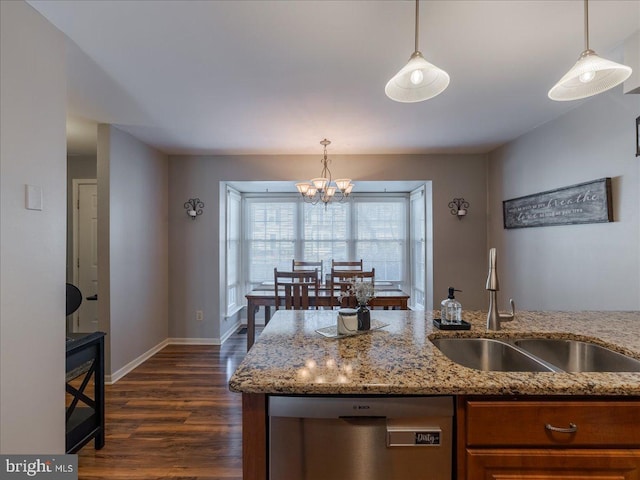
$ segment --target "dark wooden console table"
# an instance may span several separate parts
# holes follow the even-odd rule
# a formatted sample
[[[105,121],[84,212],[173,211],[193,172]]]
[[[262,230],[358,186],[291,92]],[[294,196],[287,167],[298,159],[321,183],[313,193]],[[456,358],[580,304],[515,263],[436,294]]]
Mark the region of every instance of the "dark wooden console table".
[[[91,440],[95,438],[95,449],[101,449],[104,445],[105,440],[104,383],[104,332],[96,332],[87,334],[71,334],[67,337],[66,348],[66,392],[72,397],[66,408],[66,453],[75,453]],[[93,396],[87,389],[93,377]],[[81,376],[82,379],[78,387],[78,383]]]

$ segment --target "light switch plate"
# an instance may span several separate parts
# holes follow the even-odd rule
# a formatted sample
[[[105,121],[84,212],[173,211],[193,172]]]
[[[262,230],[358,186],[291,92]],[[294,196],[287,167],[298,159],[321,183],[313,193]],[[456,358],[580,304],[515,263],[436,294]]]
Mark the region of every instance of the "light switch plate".
[[[36,210],[41,211],[43,208],[43,202],[42,187],[34,185],[25,185],[25,197],[26,209],[32,210]]]

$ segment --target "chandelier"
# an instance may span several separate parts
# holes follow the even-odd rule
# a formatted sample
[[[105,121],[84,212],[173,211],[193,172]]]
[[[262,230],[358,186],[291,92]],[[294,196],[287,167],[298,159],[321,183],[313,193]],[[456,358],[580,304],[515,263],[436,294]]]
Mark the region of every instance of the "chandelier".
[[[310,203],[314,205],[321,201],[326,206],[329,202],[334,201],[341,202],[348,198],[354,186],[349,178],[337,179],[332,184],[332,176],[328,164],[330,161],[327,157],[327,146],[332,143],[325,138],[320,143],[324,148],[324,155],[321,161],[323,165],[320,177],[314,178],[307,182],[296,183],[296,187],[305,202]]]

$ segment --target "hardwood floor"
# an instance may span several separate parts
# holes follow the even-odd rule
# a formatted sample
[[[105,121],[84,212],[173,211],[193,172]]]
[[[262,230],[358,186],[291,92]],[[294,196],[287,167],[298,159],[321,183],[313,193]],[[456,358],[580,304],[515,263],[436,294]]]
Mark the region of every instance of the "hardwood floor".
[[[169,345],[112,386],[106,386],[106,440],[104,448],[96,451],[92,441],[79,452],[79,480],[124,479],[240,480],[242,476],[241,425],[241,395],[229,391],[227,385],[229,378],[245,355],[246,335],[235,334],[221,346]]]

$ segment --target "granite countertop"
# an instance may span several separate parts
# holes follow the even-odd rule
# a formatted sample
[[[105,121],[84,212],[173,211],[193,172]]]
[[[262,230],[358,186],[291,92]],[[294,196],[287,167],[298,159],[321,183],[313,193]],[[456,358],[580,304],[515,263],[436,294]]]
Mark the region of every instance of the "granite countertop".
[[[314,330],[335,324],[336,311],[279,311],[273,317],[229,381],[230,389],[235,392],[277,394],[369,394],[427,395],[438,394],[473,395],[603,395],[640,396],[640,373],[485,372],[464,367],[449,360],[428,339],[437,336],[477,336],[501,338],[525,334],[537,336],[570,338],[593,341],[640,360],[640,312],[516,312],[516,321],[503,324],[503,331],[486,332],[486,312],[472,311],[463,312],[463,319],[472,324],[471,331],[441,331],[432,326],[432,312],[372,310],[371,318],[390,324],[386,328],[351,337],[338,339],[325,338]]]

